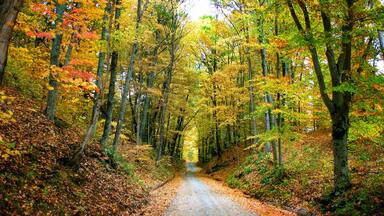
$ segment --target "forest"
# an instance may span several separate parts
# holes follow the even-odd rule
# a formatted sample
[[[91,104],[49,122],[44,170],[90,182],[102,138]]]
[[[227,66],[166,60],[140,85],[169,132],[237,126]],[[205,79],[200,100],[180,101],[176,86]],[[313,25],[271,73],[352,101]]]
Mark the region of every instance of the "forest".
[[[0,0],[0,215],[224,215],[217,212],[202,214],[180,210],[178,199],[188,181],[200,181],[216,189],[240,191],[250,203],[257,201],[267,205],[256,210],[237,210],[237,204],[219,204],[233,206],[234,212],[253,212],[258,215],[384,215],[384,1],[377,0]],[[210,4],[211,12],[193,20],[190,16]],[[188,173],[196,169],[195,164],[202,170],[191,178]],[[196,208],[209,209],[205,204],[196,204]]]

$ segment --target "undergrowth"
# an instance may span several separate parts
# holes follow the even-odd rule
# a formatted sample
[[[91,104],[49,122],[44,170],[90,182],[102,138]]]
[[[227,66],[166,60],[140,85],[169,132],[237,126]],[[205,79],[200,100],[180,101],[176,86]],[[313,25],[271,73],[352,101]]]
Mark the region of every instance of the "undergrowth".
[[[279,205],[289,206],[297,208],[306,208],[319,213],[330,213],[336,215],[383,215],[382,210],[382,206],[384,206],[384,175],[382,171],[382,163],[379,155],[382,155],[382,144],[369,142],[362,146],[363,142],[351,142],[350,159],[352,187],[344,193],[335,196],[332,192],[333,188],[333,170],[330,147],[315,140],[309,140],[307,144],[298,146],[296,143],[296,151],[287,151],[283,166],[273,166],[270,155],[250,155],[237,167],[228,174],[225,181],[229,186],[241,189],[248,194],[260,200],[271,201]],[[286,148],[292,148],[291,145]]]

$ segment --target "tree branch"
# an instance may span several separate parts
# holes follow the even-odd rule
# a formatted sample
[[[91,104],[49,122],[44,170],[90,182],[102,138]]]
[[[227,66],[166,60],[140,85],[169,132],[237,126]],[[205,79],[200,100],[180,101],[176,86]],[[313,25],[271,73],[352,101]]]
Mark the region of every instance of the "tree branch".
[[[334,113],[334,105],[332,101],[326,92],[326,87],[322,70],[318,54],[315,46],[308,37],[305,37],[305,40],[309,43],[308,47],[311,54],[312,61],[314,66],[315,73],[319,84],[320,92],[322,98],[330,113]],[[301,9],[304,14],[306,26],[306,30],[307,32],[305,32],[295,11],[291,0],[287,0],[291,15],[300,33],[305,36],[310,30],[310,24],[309,15],[307,10],[304,4],[301,0],[299,0],[299,2]]]

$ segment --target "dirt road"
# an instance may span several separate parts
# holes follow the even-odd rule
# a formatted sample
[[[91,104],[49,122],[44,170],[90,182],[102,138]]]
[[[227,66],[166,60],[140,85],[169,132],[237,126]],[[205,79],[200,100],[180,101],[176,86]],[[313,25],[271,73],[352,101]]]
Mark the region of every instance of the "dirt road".
[[[224,194],[221,194],[215,191],[208,185],[195,176],[194,173],[197,169],[192,163],[187,165],[188,172],[185,177],[183,182],[178,191],[176,196],[171,203],[169,207],[165,213],[165,216],[253,216],[258,215],[245,209],[238,204],[232,201],[229,197]]]

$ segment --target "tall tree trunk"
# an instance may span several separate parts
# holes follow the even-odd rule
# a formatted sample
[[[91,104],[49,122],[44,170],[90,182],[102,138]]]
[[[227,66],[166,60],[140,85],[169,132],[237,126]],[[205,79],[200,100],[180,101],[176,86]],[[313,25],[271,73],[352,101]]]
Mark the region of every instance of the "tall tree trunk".
[[[140,134],[142,142],[144,142],[149,143],[148,134],[149,129],[148,123],[149,125],[149,117],[148,119],[149,114],[150,100],[148,93],[146,93],[145,96],[143,107],[143,111],[141,117]]]
[[[92,116],[97,115],[99,111],[98,110],[100,107],[101,102],[98,101],[102,99],[103,91],[103,73],[106,53],[104,51],[100,51],[99,53],[98,60],[97,72],[96,77],[97,75],[96,86],[97,86],[99,91],[95,91],[94,96],[94,100],[93,111]],[[103,25],[101,35],[101,40],[106,42],[108,30],[108,19],[111,12],[111,4],[110,0],[108,0],[105,10],[103,18]],[[91,138],[95,132],[97,127],[97,124],[98,116],[95,122],[90,123],[96,125],[92,126],[93,131],[91,131]]]
[[[82,143],[78,149],[75,153],[72,159],[72,164],[78,166],[79,163],[84,151],[90,140],[91,140],[95,130],[96,130],[97,124],[99,118],[100,108],[102,102],[101,100],[101,96],[104,92],[103,83],[102,78],[103,80],[103,70],[105,58],[105,52],[99,52],[96,84],[99,91],[95,93],[95,98],[91,122],[86,132]],[[107,26],[108,18],[111,11],[111,6],[110,1],[108,1],[105,9],[105,13],[103,19],[103,23],[101,40],[106,40]]]
[[[105,151],[108,142],[111,129],[112,117],[113,119],[114,100],[116,88],[117,73],[118,63],[119,53],[115,50],[114,52],[113,50],[111,57],[110,76],[108,92],[107,105],[106,117],[102,136],[101,140],[101,144]],[[120,29],[119,21],[121,13],[120,2],[119,0],[116,0],[115,5],[115,29],[118,30]]]
[[[66,52],[63,66],[67,66],[69,64],[71,57],[73,49],[74,35],[72,35],[71,38],[71,40],[70,44],[69,44]]]
[[[143,79],[143,64],[144,63],[140,62],[140,67],[139,71],[138,84],[136,102],[135,108],[136,120],[136,129],[135,127],[136,135],[136,144],[140,145],[142,143],[141,136],[142,138],[141,131],[141,123],[142,125],[141,118],[142,114],[141,110],[142,98],[141,100],[142,95]],[[140,56],[142,60],[144,54]]]
[[[214,84],[214,89],[213,104],[214,108],[213,113],[213,117],[215,124],[215,141],[217,153],[217,155],[220,159],[222,152],[222,150],[220,142],[220,137],[219,124],[217,116],[217,107],[216,90],[216,84]]]
[[[124,123],[125,117],[125,112],[127,100],[130,88],[130,83],[132,78],[133,70],[134,65],[138,47],[139,43],[138,42],[138,34],[139,28],[142,20],[143,10],[141,3],[142,4],[141,0],[137,0],[137,17],[134,42],[132,46],[130,59],[128,71],[126,75],[123,88],[123,92],[120,107],[118,121],[114,138],[112,146],[112,155],[113,157],[117,149],[118,143],[119,145],[121,131]],[[145,8],[146,3],[143,7]]]
[[[104,149],[105,149],[109,139],[109,135],[111,130],[111,126],[113,114],[114,102],[115,92],[116,86],[118,57],[119,55],[117,51],[113,51],[112,53],[111,62],[110,74],[109,89],[107,101],[107,106],[106,117],[102,136],[101,143]]]
[[[348,155],[347,142],[349,126],[349,104],[344,102],[339,105],[341,105],[337,111],[332,115],[332,131],[333,145],[334,167],[334,173],[335,179],[334,179],[336,191],[342,191],[350,185],[348,165]]]
[[[137,51],[138,46],[138,42],[135,42],[132,47],[130,61],[128,71],[126,75],[123,88],[123,92],[120,107],[118,121],[114,138],[113,143],[113,151],[112,156],[115,153],[120,140],[120,136],[123,125],[125,120],[125,116],[126,106],[127,101],[130,88],[130,83],[132,78],[133,68]]]
[[[181,115],[177,117],[177,122],[175,130],[175,134],[172,142],[171,145],[170,155],[173,156],[174,156],[175,149],[177,148],[177,143],[179,139],[181,136],[181,134],[184,129],[184,116],[183,116],[185,109],[183,108],[181,108],[180,113],[181,111]],[[189,95],[187,95],[186,100],[185,102],[188,103]],[[188,125],[188,122],[187,123]]]
[[[258,133],[257,128],[255,113],[255,99],[254,95],[253,78],[253,71],[252,66],[251,55],[249,47],[247,47],[246,50],[248,71],[249,85],[250,102],[251,120],[251,126],[253,139],[253,144],[255,144],[257,143],[257,139],[256,137]],[[249,35],[248,28],[246,34],[246,40],[248,44],[249,42]]]
[[[141,136],[141,140],[149,143],[149,122],[148,120],[150,103],[151,103],[151,98],[148,93],[147,94],[146,92],[143,106],[143,110],[141,118],[142,118],[141,123],[141,130],[140,134]],[[160,47],[160,32],[156,30],[155,36],[156,34],[156,43],[157,43],[153,51],[152,60],[150,64],[151,68],[155,66],[157,63],[158,54],[158,50]],[[151,71],[148,76],[147,79],[147,87],[148,89],[153,87],[153,85],[155,77],[155,72]]]
[[[276,124],[278,132],[277,149],[276,153],[277,155],[277,163],[280,167],[282,164],[282,138],[281,140],[282,132],[282,128],[283,118],[281,113],[279,112],[277,116],[277,124]],[[275,36],[279,36],[279,9],[277,4],[276,3],[275,10],[274,26],[275,30]],[[277,79],[281,79],[281,69],[280,67],[281,61],[279,52],[276,52],[276,75]],[[282,102],[281,98],[282,96],[280,92],[278,92],[277,95],[277,109],[281,109]],[[283,72],[283,76],[284,78],[286,74],[285,70],[284,72],[285,67],[283,64],[282,68]]]
[[[260,51],[261,60],[262,66],[262,74],[265,78],[268,74],[268,70],[267,59],[266,48],[262,48]],[[271,111],[272,110],[268,109],[265,114],[265,123],[266,131],[269,131],[273,128],[271,127],[273,123]],[[261,16],[259,22],[259,30],[260,34],[259,39],[260,43],[264,43],[264,23],[264,19],[263,14],[259,15]],[[272,103],[270,94],[267,92],[265,92],[264,101],[267,103]],[[271,143],[266,141],[265,146],[265,152],[271,152]],[[275,148],[274,143],[272,143],[272,148]],[[274,154],[276,151],[274,150],[276,149],[272,149]],[[274,160],[275,158],[275,154],[274,155]]]
[[[159,128],[160,126],[160,142],[158,146],[157,153],[157,161],[161,160],[162,155],[163,147],[165,140],[165,130],[164,126],[165,120],[165,115],[168,103],[168,100],[170,92],[170,85],[171,83],[174,70],[175,63],[176,41],[176,16],[175,11],[173,11],[172,20],[172,25],[174,25],[172,30],[171,37],[170,59],[170,63],[167,72],[167,77],[166,82],[164,88],[164,92],[163,101],[161,106],[160,123]]]
[[[2,0],[4,1],[0,1],[0,87],[3,83],[3,82],[7,60],[8,53],[8,49],[12,34],[13,30],[18,14],[22,7],[24,0]]]
[[[48,92],[47,105],[46,113],[48,118],[49,119],[53,121],[55,120],[55,116],[57,103],[58,89],[59,84],[57,80],[58,78],[58,72],[54,71],[51,67],[49,75],[49,84],[52,89],[51,88]],[[58,68],[60,65],[59,66],[59,61],[61,46],[62,39],[63,35],[60,31],[55,34],[55,38],[53,39],[51,53],[50,61],[50,65]],[[66,5],[60,4],[56,2],[56,11],[57,17],[55,21],[55,27],[56,31],[59,28],[63,21],[63,16],[65,9]]]
[[[182,135],[182,131],[181,131],[183,127],[184,119],[184,117],[178,117],[181,119],[178,119],[178,125],[176,130],[176,134],[175,134],[171,148],[170,156],[174,156],[175,150],[177,149],[178,145],[178,143]]]
[[[171,114],[172,113],[168,112],[168,116],[166,125],[165,130],[164,139],[164,143],[165,147],[164,152],[168,154],[169,152],[169,140],[167,139],[168,135],[169,127],[171,119]]]

